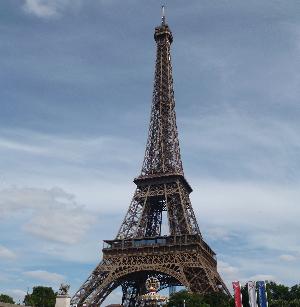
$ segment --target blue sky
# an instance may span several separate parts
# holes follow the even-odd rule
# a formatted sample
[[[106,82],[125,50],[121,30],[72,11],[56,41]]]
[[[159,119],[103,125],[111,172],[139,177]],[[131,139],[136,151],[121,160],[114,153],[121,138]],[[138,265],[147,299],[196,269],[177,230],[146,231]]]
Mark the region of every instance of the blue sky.
[[[159,23],[161,1],[147,0],[7,0],[0,3],[0,226],[0,291],[22,300],[24,293],[36,285],[49,285],[57,290],[61,281],[69,282],[73,294],[101,258],[102,240],[114,238],[129,205],[134,189],[133,178],[140,173],[146,140],[151,102],[155,56],[154,27]],[[219,270],[228,284],[233,280],[270,279],[291,285],[299,282],[300,270],[299,208],[300,190],[300,109],[299,105],[300,91],[300,1],[224,1],[166,1],[168,21],[174,36],[172,53],[177,115],[181,148],[186,177],[194,189],[191,198],[203,235],[218,254]],[[118,301],[120,292],[116,291],[107,301]]]

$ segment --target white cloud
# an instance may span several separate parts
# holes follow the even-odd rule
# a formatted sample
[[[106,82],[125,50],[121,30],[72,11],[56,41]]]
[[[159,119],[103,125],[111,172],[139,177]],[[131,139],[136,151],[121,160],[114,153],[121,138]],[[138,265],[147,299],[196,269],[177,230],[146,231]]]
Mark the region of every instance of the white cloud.
[[[26,294],[27,293],[23,290],[19,289],[14,289],[10,291],[12,293],[19,296],[25,296]]]
[[[0,148],[8,150],[12,150],[30,153],[33,154],[43,154],[44,152],[44,150],[42,148],[34,146],[32,146],[24,144],[3,138],[0,138]]]
[[[66,9],[78,9],[84,1],[80,0],[24,0],[24,3],[23,8],[25,12],[29,13],[41,18],[51,18],[60,16]]]
[[[59,242],[71,244],[79,241],[89,228],[94,219],[91,213],[87,212],[84,208],[76,203],[73,195],[67,193],[59,188],[46,189],[34,188],[19,188],[13,187],[0,191],[0,212],[3,218],[9,218],[18,215],[27,215],[26,221],[23,225],[23,229],[32,234],[39,237]]]
[[[12,296],[15,302],[18,303],[22,303],[24,298],[26,294],[27,293],[23,290],[19,289],[10,289],[4,292],[8,293],[8,295]]]
[[[232,291],[232,281],[236,280],[240,281],[242,285],[244,285],[250,280],[256,281],[260,280],[269,281],[277,281],[276,277],[274,275],[270,274],[261,274],[249,275],[247,272],[247,265],[251,269],[259,271],[259,269],[256,265],[255,260],[253,261],[252,259],[248,258],[244,259],[246,263],[240,262],[236,262],[236,265],[234,266],[226,262],[219,260],[218,263],[218,271],[222,277],[225,283],[226,283],[229,290]],[[231,261],[235,261],[234,257]]]
[[[267,181],[279,181],[296,178],[300,179],[296,171],[299,160],[298,153],[300,149],[300,126],[298,122],[275,117],[267,118],[264,116],[249,116],[246,111],[232,109],[228,108],[222,109],[222,113],[206,114],[200,113],[190,118],[183,119],[183,123],[186,128],[184,131],[184,142],[188,147],[190,152],[194,152],[193,159],[201,158],[198,163],[205,171],[206,166],[204,162],[209,160],[208,167],[209,176],[221,176],[225,174],[227,178],[233,178],[238,174],[239,178],[254,178]]]
[[[4,259],[13,260],[16,258],[16,254],[14,252],[7,248],[2,245],[0,245],[0,259]]]
[[[81,6],[82,0],[24,0],[25,2],[23,6],[24,9],[27,13],[35,15],[38,17],[43,18],[51,18],[59,16],[66,8],[72,9],[76,9]]]
[[[291,262],[296,260],[297,258],[295,256],[287,254],[283,254],[279,256],[279,259],[287,262]]]
[[[298,222],[298,217],[300,214],[300,208],[297,203],[300,196],[299,185],[292,186],[288,186],[250,182],[234,182],[210,181],[195,181],[192,197],[193,206],[196,212],[199,217],[200,225],[205,221],[210,221],[204,224],[211,228],[224,229],[229,233],[242,236],[244,242],[256,248],[267,248],[282,251],[299,251],[300,241],[298,234],[300,231],[300,226]],[[209,231],[207,231],[210,237],[214,234]],[[217,233],[217,238],[221,235]]]
[[[204,238],[216,251],[219,259],[228,264],[229,268],[223,265],[219,268],[229,286],[231,281],[235,279],[245,282],[255,275],[266,275],[259,278],[275,280],[280,277],[280,282],[292,285],[297,282],[296,277],[300,271],[295,262],[290,261],[289,265],[284,265],[283,261],[292,260],[291,256],[280,259],[280,255],[298,255],[300,251],[300,240],[299,236],[300,226],[298,221],[300,214],[300,209],[298,202],[300,195],[298,184],[288,185],[261,182],[241,181],[233,182],[213,180],[190,180],[195,191],[191,194],[193,207],[196,213]],[[229,267],[238,268],[237,272]],[[229,274],[232,270],[234,274]],[[223,253],[218,255],[219,251]]]
[[[89,225],[92,221],[92,217],[86,214],[82,215],[80,211],[78,212],[73,208],[65,208],[65,209],[57,211],[47,209],[39,213],[32,218],[24,227],[25,230],[37,236],[47,239],[60,242],[67,243],[76,243],[83,235],[89,229]]]
[[[205,228],[205,230],[206,234],[210,241],[211,240],[223,240],[227,241],[230,240],[231,236],[231,235],[228,228],[227,230],[225,227],[211,226],[213,227],[209,226]]]
[[[232,282],[231,281],[239,279],[239,269],[223,261],[218,260],[218,271],[224,280],[225,284],[226,282],[229,288],[230,286],[228,285]]]
[[[62,275],[57,273],[54,273],[42,270],[36,270],[32,271],[27,271],[22,273],[27,276],[38,280],[54,283],[59,283],[64,281],[65,280],[65,276]]]
[[[254,275],[249,278],[249,280],[258,281],[272,281],[276,282],[277,280],[275,276],[274,275],[262,274],[256,274],[258,275]]]
[[[54,0],[25,0],[24,9],[27,13],[33,14],[39,17],[52,17],[57,15],[58,13],[58,1]]]
[[[82,164],[86,164],[91,161],[96,161],[104,165],[111,163],[117,163],[130,164],[134,161],[142,160],[137,155],[137,150],[140,146],[140,144],[136,144],[133,140],[114,136],[104,135],[97,137],[78,137],[74,138],[66,136],[60,136],[48,134],[44,134],[30,131],[13,131],[7,130],[2,133],[0,140],[0,151],[3,151],[3,154],[22,154],[26,153],[31,155],[35,158],[50,158],[67,163]]]

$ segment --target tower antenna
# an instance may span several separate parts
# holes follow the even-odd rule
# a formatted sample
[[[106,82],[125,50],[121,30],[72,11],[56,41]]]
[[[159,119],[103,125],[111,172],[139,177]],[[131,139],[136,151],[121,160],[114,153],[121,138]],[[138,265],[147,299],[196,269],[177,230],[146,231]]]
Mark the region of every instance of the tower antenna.
[[[162,9],[162,25],[165,25],[166,24],[165,20],[166,22],[165,11],[165,7],[163,4]]]

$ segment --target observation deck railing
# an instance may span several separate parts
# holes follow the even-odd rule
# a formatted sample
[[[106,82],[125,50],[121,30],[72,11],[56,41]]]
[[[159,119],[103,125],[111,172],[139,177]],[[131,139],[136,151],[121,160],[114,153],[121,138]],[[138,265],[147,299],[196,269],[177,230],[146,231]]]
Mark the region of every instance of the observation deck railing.
[[[216,256],[214,252],[202,238],[197,234],[193,235],[164,236],[141,238],[120,239],[114,240],[104,240],[103,251],[122,250],[127,249],[131,249],[147,247],[178,246],[178,245],[184,247],[184,246],[197,245],[201,247],[216,260]]]

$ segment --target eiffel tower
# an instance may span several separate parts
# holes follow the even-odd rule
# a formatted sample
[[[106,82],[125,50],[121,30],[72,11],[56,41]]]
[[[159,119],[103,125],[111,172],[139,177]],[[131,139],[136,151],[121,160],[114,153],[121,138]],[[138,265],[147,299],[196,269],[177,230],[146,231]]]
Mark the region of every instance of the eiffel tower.
[[[138,306],[138,297],[146,292],[145,281],[149,276],[158,278],[160,282],[160,290],[168,287],[179,286],[185,286],[187,290],[198,293],[223,292],[230,295],[228,290],[217,271],[217,263],[215,253],[203,239],[188,195],[193,191],[184,176],[180,152],[176,120],[170,48],[173,40],[172,33],[167,23],[163,12],[161,25],[155,28],[154,38],[157,46],[154,87],[149,132],[141,174],[133,180],[137,187],[124,220],[114,240],[104,240],[103,259],[72,298],[71,303],[80,306],[99,306],[114,289],[121,286],[123,294],[122,301],[122,306]],[[167,235],[163,235],[164,227],[168,229]]]

